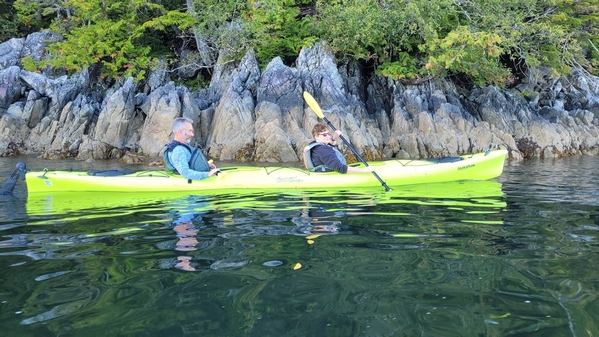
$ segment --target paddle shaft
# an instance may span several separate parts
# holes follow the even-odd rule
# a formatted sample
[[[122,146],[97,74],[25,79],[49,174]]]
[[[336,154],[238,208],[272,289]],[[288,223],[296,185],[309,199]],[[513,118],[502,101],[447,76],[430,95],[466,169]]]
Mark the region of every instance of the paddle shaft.
[[[27,170],[25,163],[19,162],[16,166],[15,170],[11,174],[0,190],[0,195],[11,195],[18,180],[18,179],[25,180],[25,174]]]
[[[368,164],[362,157],[349,142],[343,135],[340,135],[341,140],[346,144],[357,158],[367,167],[369,166]],[[380,178],[376,172],[372,171],[371,173],[373,174],[385,189],[387,192],[391,190],[391,188]],[[323,119],[333,131],[337,130],[331,122],[324,116],[323,115]]]

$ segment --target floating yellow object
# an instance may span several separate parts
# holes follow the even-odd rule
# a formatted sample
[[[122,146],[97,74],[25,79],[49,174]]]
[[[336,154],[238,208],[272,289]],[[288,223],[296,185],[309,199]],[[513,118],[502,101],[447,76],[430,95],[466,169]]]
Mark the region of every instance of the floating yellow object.
[[[298,261],[298,264],[297,262],[293,268],[294,270],[298,270],[298,269],[302,268],[301,262],[300,264]]]
[[[314,244],[314,240],[307,240],[307,243],[311,245]]]
[[[319,237],[321,235],[319,234],[312,234],[314,235],[310,235],[306,237],[306,239],[311,240]]]

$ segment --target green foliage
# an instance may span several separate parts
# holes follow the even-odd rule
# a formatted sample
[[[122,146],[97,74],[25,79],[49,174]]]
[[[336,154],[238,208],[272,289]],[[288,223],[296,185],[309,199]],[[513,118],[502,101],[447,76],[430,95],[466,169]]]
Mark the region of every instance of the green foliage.
[[[599,36],[594,29],[595,17],[598,0],[573,1],[549,0],[498,0],[476,1],[422,0],[369,0],[318,1],[320,33],[339,56],[375,60],[379,73],[399,79],[439,74],[446,70],[468,74],[476,83],[507,83],[509,71],[498,61],[501,55],[525,61],[528,66],[533,68],[543,66],[553,69],[556,75],[570,72],[570,66],[585,59],[581,47],[581,41],[588,40],[585,45],[596,46],[593,39]],[[558,16],[570,23],[569,28],[555,22]],[[599,49],[588,47],[589,55],[599,55]],[[578,33],[586,29],[590,32],[585,38]],[[568,6],[575,2],[581,6]],[[575,18],[584,17],[584,21]]]
[[[178,11],[170,11],[165,14],[149,19],[142,24],[144,29],[152,28],[158,30],[164,30],[172,26],[176,26],[181,29],[186,29],[194,26],[197,22],[192,16],[187,13],[183,13]]]
[[[571,32],[574,39],[580,43],[580,53],[583,57],[576,58],[592,73],[599,76],[599,0],[565,0],[555,3],[560,12],[551,15],[550,22],[553,25],[557,25],[564,28],[565,31]]]
[[[353,0],[351,1],[319,1],[319,29],[318,34],[328,41],[329,47],[344,58],[366,59],[377,58],[385,58],[390,52],[388,43],[390,27],[396,23],[400,22],[396,16],[397,11],[391,10],[387,13],[378,4],[377,0]]]
[[[501,84],[508,79],[509,71],[503,67],[499,63],[498,57],[502,54],[502,50],[499,46],[503,38],[495,34],[484,32],[471,32],[468,27],[463,26],[459,26],[441,39],[434,39],[421,46],[421,49],[427,52],[428,57],[428,61],[425,67],[433,73],[437,73],[442,70],[449,70],[470,75],[476,83],[481,84],[489,82],[497,84]]]
[[[303,40],[310,37],[310,18],[306,17],[302,19],[298,20],[299,10],[294,0],[276,0],[256,1],[250,0],[247,10],[246,16],[249,30],[251,33],[251,45],[256,51],[256,57],[261,64],[269,63],[272,58],[279,56],[283,58],[290,56],[296,57],[301,48],[307,43]]]
[[[51,55],[51,59],[39,63],[38,67],[50,66],[76,72],[95,64],[102,65],[102,75],[112,77],[131,76],[138,80],[142,79],[155,59],[151,56],[152,48],[157,49],[163,48],[164,42],[153,39],[157,30],[165,30],[178,25],[184,28],[192,26],[194,22],[187,14],[174,11],[166,12],[162,5],[142,0],[127,1],[113,0],[90,0],[86,1],[76,0],[54,1],[46,0],[36,6],[35,1],[25,0],[17,0],[15,6],[20,12],[21,18],[25,21],[39,26],[42,18],[54,15],[55,19],[50,26],[51,29],[64,35],[66,40],[51,45],[47,48]]]
[[[421,67],[418,68],[417,59],[413,57],[407,52],[402,52],[398,55],[400,60],[396,61],[386,62],[380,65],[376,72],[379,74],[396,79],[414,78],[425,74]]]
[[[527,98],[527,99],[535,95],[539,95],[539,92],[535,91],[523,91],[519,93],[518,96],[525,98]]]
[[[18,21],[13,9],[11,0],[0,4],[0,42],[3,42],[11,38],[16,37],[21,35],[20,28]]]
[[[555,75],[567,74],[573,66],[582,66],[594,73],[599,73],[599,0],[496,0],[474,1],[433,0],[164,0],[14,0],[14,15],[9,11],[0,15],[0,37],[43,29],[51,29],[65,35],[65,40],[49,47],[51,59],[36,66],[49,65],[75,71],[94,64],[101,64],[104,76],[133,76],[140,80],[156,58],[172,52],[166,41],[175,42],[177,48],[194,49],[193,67],[210,68],[218,62],[240,59],[250,49],[254,49],[258,61],[264,65],[277,56],[287,59],[294,59],[301,48],[309,46],[320,40],[325,40],[330,49],[342,60],[364,60],[373,62],[379,74],[402,80],[430,78],[448,71],[469,75],[476,83],[509,83],[509,71],[499,60],[511,59],[517,63],[525,63],[529,71],[542,67],[553,71]],[[33,68],[32,60],[26,60],[27,68]]]
[[[349,56],[360,59],[375,59],[378,63],[399,61],[405,51],[412,54],[417,53],[418,46],[428,40],[436,38],[447,31],[449,26],[458,19],[451,8],[453,1],[439,0],[435,1],[421,0],[402,1],[396,0],[389,0],[385,1],[375,0],[326,1],[322,0],[318,2],[319,18],[319,27],[318,34],[326,39],[333,50],[337,52],[343,57]]]
[[[33,72],[37,70],[37,66],[35,60],[30,56],[25,56],[21,61],[23,69]]]
[[[68,71],[80,71],[84,68],[97,63],[101,63],[104,76],[117,77],[121,75],[126,77],[131,76],[138,80],[142,79],[152,60],[148,55],[151,47],[136,45],[135,39],[143,34],[143,28],[122,20],[115,22],[107,20],[88,26],[84,26],[72,29],[67,33],[65,41],[47,46],[53,58],[47,61],[42,62],[41,66],[49,65],[53,67],[63,67]]]
[[[219,56],[215,54],[218,51],[223,60],[238,59],[242,57],[250,46],[248,42],[249,40],[249,34],[246,23],[242,19],[242,15],[246,10],[246,5],[244,1],[230,0],[193,0],[193,7],[188,9],[189,15],[195,20],[195,24],[189,30],[194,34],[198,50],[203,54],[205,64],[214,64]]]
[[[194,91],[202,88],[206,88],[208,87],[210,83],[210,79],[206,79],[204,76],[200,75],[194,79],[182,81],[182,84],[186,87],[192,91]]]
[[[30,0],[16,0],[13,5],[14,9],[16,10],[18,19],[26,29],[32,32],[47,28],[48,28],[54,19],[59,20],[63,1],[59,0],[44,0],[40,1]]]

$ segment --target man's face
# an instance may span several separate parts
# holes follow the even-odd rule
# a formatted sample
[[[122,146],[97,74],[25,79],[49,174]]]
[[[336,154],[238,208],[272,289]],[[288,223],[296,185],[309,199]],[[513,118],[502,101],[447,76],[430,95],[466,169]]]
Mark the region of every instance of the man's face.
[[[194,136],[194,132],[193,127],[191,123],[185,123],[183,128],[180,131],[181,138],[185,144],[189,144],[193,138]]]

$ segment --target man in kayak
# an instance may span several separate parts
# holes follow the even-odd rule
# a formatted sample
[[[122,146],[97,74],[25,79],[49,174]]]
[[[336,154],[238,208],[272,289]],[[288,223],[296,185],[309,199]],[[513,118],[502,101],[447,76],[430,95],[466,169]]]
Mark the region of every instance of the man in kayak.
[[[365,173],[372,172],[373,168],[369,166],[363,168],[348,166],[345,158],[341,152],[334,146],[336,140],[343,134],[337,129],[333,135],[325,124],[318,123],[313,127],[312,134],[315,140],[304,148],[304,164],[307,169],[314,172],[323,172],[336,171],[343,174],[348,173]]]
[[[174,119],[172,128],[174,135],[173,141],[166,145],[163,154],[163,158],[166,165],[170,170],[189,180],[201,180],[216,175],[220,171],[212,162],[208,162],[202,152],[198,149],[189,145],[194,136],[194,132],[191,118],[180,117]]]

